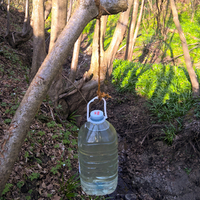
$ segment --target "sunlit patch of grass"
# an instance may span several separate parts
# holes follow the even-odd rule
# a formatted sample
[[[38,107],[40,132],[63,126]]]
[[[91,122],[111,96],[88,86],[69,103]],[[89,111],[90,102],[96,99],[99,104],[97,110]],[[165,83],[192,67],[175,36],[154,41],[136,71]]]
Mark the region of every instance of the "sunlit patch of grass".
[[[112,82],[117,88],[120,92],[130,92],[147,98],[150,111],[159,118],[160,121],[166,120],[170,121],[170,120],[183,115],[192,107],[194,102],[191,96],[191,85],[188,74],[187,70],[183,67],[179,67],[167,65],[157,64],[152,65],[148,64],[146,65],[139,63],[134,63],[126,61],[115,60],[114,64]]]

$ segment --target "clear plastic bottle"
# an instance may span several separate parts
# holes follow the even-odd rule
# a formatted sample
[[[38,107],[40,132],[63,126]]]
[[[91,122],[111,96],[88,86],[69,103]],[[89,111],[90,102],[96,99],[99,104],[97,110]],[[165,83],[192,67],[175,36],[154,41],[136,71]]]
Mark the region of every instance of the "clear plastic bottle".
[[[118,143],[117,134],[113,126],[105,119],[107,118],[105,106],[104,109],[105,117],[102,111],[98,110],[92,111],[88,120],[81,128],[79,132],[78,141],[79,165],[79,169],[81,184],[83,191],[90,195],[97,195],[97,196],[109,194],[115,191],[117,185],[118,179]],[[105,105],[105,100],[103,104]]]

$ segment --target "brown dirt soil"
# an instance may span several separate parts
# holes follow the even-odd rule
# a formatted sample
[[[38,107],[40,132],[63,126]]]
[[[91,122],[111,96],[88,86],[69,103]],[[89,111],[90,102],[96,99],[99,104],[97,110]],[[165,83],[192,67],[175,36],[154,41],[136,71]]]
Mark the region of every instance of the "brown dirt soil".
[[[199,166],[200,162],[198,153],[195,153],[191,146],[186,139],[181,144],[179,139],[184,135],[191,134],[198,134],[200,129],[199,125],[200,125],[199,121],[190,118],[191,122],[185,121],[183,128],[177,135],[175,140],[172,146],[168,146],[165,142],[163,129],[167,123],[155,123],[159,120],[152,117],[149,112],[146,106],[146,99],[129,94],[120,94],[116,92],[112,85],[107,89],[112,97],[113,98],[108,100],[107,108],[109,117],[108,121],[112,123],[116,129],[119,136],[119,183],[117,189],[114,194],[108,195],[116,199],[139,199],[143,200],[164,199],[169,200],[173,199],[186,200],[197,200],[200,196],[200,173]]]
[[[177,134],[172,146],[168,146],[165,142],[163,128],[169,123],[157,123],[158,119],[152,116],[146,105],[146,100],[141,97],[126,93],[122,94],[118,93],[112,84],[108,83],[104,89],[113,97],[107,100],[108,121],[113,124],[118,134],[119,148],[119,176],[118,185],[116,191],[110,195],[105,196],[112,199],[135,200],[200,200],[200,162],[199,155],[194,145],[193,140],[199,140],[200,126],[200,122],[194,118],[192,114],[185,116],[181,130]],[[50,102],[46,100],[42,104],[25,141],[8,183],[12,184],[11,188],[3,197],[3,199],[50,199],[54,200],[65,199],[71,199],[64,195],[60,188],[63,182],[66,183],[69,178],[78,172],[77,149],[77,127],[69,123],[60,126],[56,119],[56,113],[53,113],[53,108]],[[19,104],[28,86],[25,66],[31,67],[31,41],[18,47],[16,50],[11,49],[7,43],[3,39],[0,42],[0,66],[4,66],[0,72],[0,137],[1,139],[9,125],[9,119],[13,118],[15,108],[11,107]],[[87,69],[90,63],[90,56],[85,53],[80,55],[79,66],[80,71]],[[0,10],[0,24],[4,27],[0,31],[0,35],[4,37],[5,31],[6,15],[5,11]],[[83,199],[89,199],[78,186],[76,192],[80,195],[72,199],[80,199],[81,194]],[[13,25],[23,20],[12,17]],[[63,137],[61,133],[65,133],[66,144],[62,143],[60,138]],[[102,102],[101,102],[92,107],[102,109]],[[69,59],[64,67],[69,68],[70,58]],[[9,52],[19,57],[11,58]],[[82,125],[87,119],[83,116]],[[56,166],[60,165],[56,173]],[[15,26],[11,26],[14,30]],[[78,75],[78,79],[82,76]]]

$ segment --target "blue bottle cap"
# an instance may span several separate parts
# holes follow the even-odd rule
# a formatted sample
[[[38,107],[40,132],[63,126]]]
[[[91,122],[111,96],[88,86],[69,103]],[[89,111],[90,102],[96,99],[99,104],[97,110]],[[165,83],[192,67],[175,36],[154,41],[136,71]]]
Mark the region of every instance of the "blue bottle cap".
[[[100,110],[93,110],[90,114],[90,122],[94,123],[95,124],[99,124],[105,121],[105,118],[103,112]]]

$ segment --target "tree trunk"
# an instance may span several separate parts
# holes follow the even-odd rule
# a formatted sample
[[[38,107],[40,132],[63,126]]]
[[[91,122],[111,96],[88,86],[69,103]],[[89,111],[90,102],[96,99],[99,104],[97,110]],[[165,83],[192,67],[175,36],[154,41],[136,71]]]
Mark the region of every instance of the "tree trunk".
[[[197,77],[194,70],[192,66],[192,62],[191,61],[189,52],[186,39],[182,30],[178,17],[178,15],[176,7],[174,0],[170,0],[171,7],[173,16],[173,20],[175,24],[179,34],[181,41],[183,49],[183,52],[187,69],[189,74],[191,83],[192,85],[193,97],[198,97],[199,95],[199,84],[197,78]]]
[[[73,0],[69,0],[69,6],[67,14],[67,22],[68,22],[71,16],[72,12],[72,10]]]
[[[52,9],[51,26],[51,34],[50,41],[49,50],[50,52],[55,43],[58,37],[62,31],[66,24],[67,10],[67,1],[65,0],[52,0]]]
[[[67,1],[65,0],[52,0],[52,8],[51,35],[50,39],[49,52],[51,51],[57,39],[64,28],[66,24],[67,12]],[[64,111],[64,107],[65,108],[67,108],[66,102],[62,101],[62,108],[58,110],[58,108],[57,110],[59,102],[58,99],[58,95],[62,93],[63,88],[63,84],[66,85],[65,82],[67,81],[63,80],[62,74],[63,68],[61,68],[57,75],[56,75],[50,88],[48,92],[48,94],[51,100],[54,104],[55,109],[56,107],[57,112]],[[64,112],[63,115],[67,114]]]
[[[10,0],[8,0],[7,9],[7,26],[6,35],[8,35],[10,31]]]
[[[45,44],[44,19],[44,7],[43,0],[34,0],[33,3],[33,19],[34,17],[33,24],[33,52],[32,65],[30,75],[30,80],[32,80],[37,72],[39,68],[43,62],[46,56]]]
[[[135,30],[134,36],[132,33],[130,36],[131,37],[129,45],[128,56],[128,60],[131,61],[132,61],[133,54],[133,50],[136,40],[138,34],[139,28],[141,22],[142,16],[144,5],[144,0],[142,0],[141,4],[140,11],[137,23]]]
[[[29,14],[29,0],[26,0],[25,9],[25,15],[23,27],[22,32],[24,35],[26,32],[26,31],[30,25]]]
[[[133,52],[134,42],[133,37],[136,23],[137,19],[138,10],[139,4],[139,0],[134,0],[133,10],[132,14],[129,28],[128,33],[126,46],[125,59],[126,60],[132,61]]]
[[[131,9],[132,3],[133,5],[133,0],[128,0],[128,4],[129,6],[126,12],[121,13],[118,21],[117,26],[114,33],[112,40],[108,48],[105,53],[104,65],[108,66],[107,67],[107,73],[108,77],[110,77],[112,72],[113,66],[112,64],[118,49],[125,35],[126,30],[127,30],[129,18],[129,14]]]
[[[79,54],[82,38],[82,34],[81,34],[76,42],[75,41],[74,47],[72,59],[71,66],[70,74],[70,78],[69,78],[72,83],[75,81],[77,69],[78,63]]]
[[[45,8],[44,19],[46,20],[48,17],[51,11],[52,7],[52,2],[53,1],[49,0],[45,2]]]
[[[79,5],[70,20],[68,24],[64,29],[58,38],[54,46],[49,54],[48,54],[37,73],[30,85],[24,97],[13,118],[9,128],[0,145],[0,193],[1,195],[3,190],[11,172],[14,164],[18,156],[25,138],[28,130],[42,101],[46,95],[49,88],[54,78],[59,71],[61,69],[66,57],[70,53],[71,49],[86,25],[94,18],[98,15],[98,10],[93,0],[80,0]],[[116,14],[118,12],[125,11],[127,8],[127,2],[124,0],[117,0],[113,1],[106,0],[102,0],[101,3],[104,8],[112,14]],[[82,89],[83,91],[87,91],[95,86],[94,81],[90,81],[90,84],[85,85]],[[107,13],[103,11],[104,15]],[[79,99],[73,99],[76,101]]]

